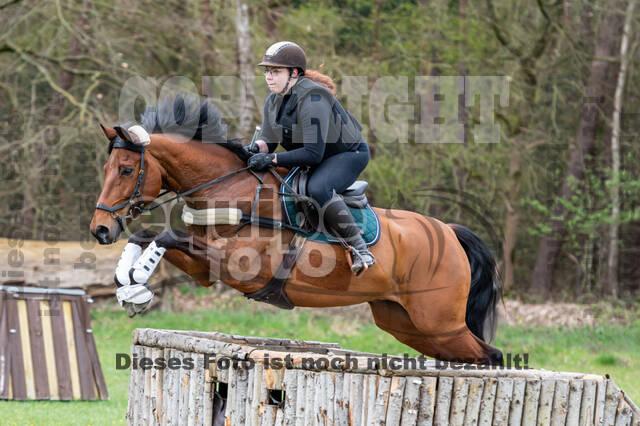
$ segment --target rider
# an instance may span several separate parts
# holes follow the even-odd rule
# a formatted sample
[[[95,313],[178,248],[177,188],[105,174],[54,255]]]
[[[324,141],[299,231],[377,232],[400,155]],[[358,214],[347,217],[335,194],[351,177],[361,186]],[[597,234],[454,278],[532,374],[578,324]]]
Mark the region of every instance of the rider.
[[[252,169],[262,170],[272,165],[291,168],[297,166],[310,168],[307,192],[321,207],[319,212],[325,229],[352,246],[352,270],[356,275],[375,263],[375,259],[365,243],[349,209],[341,197],[337,195],[354,183],[369,161],[369,148],[361,133],[362,128],[354,116],[343,108],[334,95],[332,79],[318,72],[306,69],[306,55],[300,46],[287,40],[270,45],[259,64],[263,69],[268,86],[271,93],[266,100],[261,132],[253,148],[255,153],[247,163]],[[287,152],[274,153],[279,143]]]

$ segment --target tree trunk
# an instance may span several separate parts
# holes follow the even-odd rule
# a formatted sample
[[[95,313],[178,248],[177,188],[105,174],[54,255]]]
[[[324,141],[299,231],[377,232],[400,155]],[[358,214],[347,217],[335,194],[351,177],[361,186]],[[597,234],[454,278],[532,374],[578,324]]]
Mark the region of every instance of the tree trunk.
[[[38,226],[38,209],[46,208],[40,194],[47,191],[42,188],[45,182],[47,164],[59,145],[60,134],[56,124],[63,118],[63,114],[66,103],[64,96],[60,93],[52,89],[52,95],[47,112],[48,122],[52,124],[45,130],[43,141],[36,146],[29,176],[29,182],[25,187],[23,202],[21,213],[22,217],[21,222],[25,235],[29,235],[34,239],[42,238]],[[63,69],[58,78],[57,85],[66,92],[72,88],[75,74]],[[71,38],[67,49],[66,56],[71,57],[79,56],[82,52],[82,46],[76,34],[70,34]],[[85,1],[76,22],[77,28],[84,28],[87,23],[85,13],[91,6]],[[72,62],[65,65],[73,66]]]
[[[611,217],[611,222],[609,233],[609,253],[607,265],[608,275],[608,285],[610,293],[614,298],[618,298],[618,240],[620,197],[619,177],[620,165],[620,147],[619,143],[620,131],[620,118],[622,106],[622,98],[624,89],[628,59],[628,53],[629,37],[631,29],[631,22],[635,5],[635,0],[630,0],[627,8],[620,50],[620,59],[621,63],[615,92],[612,125],[611,149],[612,169],[612,182],[613,180],[611,199],[612,206]]]
[[[566,174],[558,197],[563,200],[569,201],[574,194],[574,186],[583,181],[585,174],[585,158],[594,153],[596,138],[601,110],[605,102],[605,96],[609,83],[607,77],[615,65],[610,59],[617,55],[621,30],[620,12],[614,7],[609,7],[600,26],[597,37],[594,57],[591,63],[589,78],[587,84],[585,100],[581,108],[580,117],[575,146],[572,150]],[[531,281],[531,291],[537,294],[544,295],[548,294],[552,287],[555,264],[567,231],[566,224],[566,210],[559,201],[554,207],[551,222],[551,232],[540,240]]]
[[[252,65],[251,48],[249,8],[246,2],[241,0],[236,0],[236,23],[237,35],[238,57],[238,67],[243,89],[241,93],[238,127],[240,134],[248,135],[252,121],[254,106],[254,92],[253,88],[254,78],[254,74]]]

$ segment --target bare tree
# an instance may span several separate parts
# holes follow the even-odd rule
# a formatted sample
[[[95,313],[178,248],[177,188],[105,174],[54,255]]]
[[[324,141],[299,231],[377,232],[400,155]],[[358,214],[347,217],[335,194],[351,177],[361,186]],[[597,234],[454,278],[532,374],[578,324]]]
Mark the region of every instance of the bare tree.
[[[249,134],[253,116],[254,104],[254,92],[253,85],[255,76],[253,71],[251,53],[251,42],[249,12],[249,8],[246,2],[241,0],[236,0],[236,19],[238,54],[238,66],[240,78],[242,82],[242,91],[240,99],[240,104],[238,130],[243,134]]]
[[[620,68],[615,92],[612,125],[611,149],[612,163],[612,168],[611,175],[613,183],[611,190],[611,201],[612,205],[611,216],[612,221],[609,232],[610,242],[609,254],[607,263],[609,292],[616,299],[618,295],[618,238],[620,207],[620,187],[619,183],[620,167],[620,146],[619,142],[620,134],[620,118],[622,106],[622,100],[629,57],[628,56],[628,50],[632,19],[634,9],[636,1],[630,0],[627,7],[620,49]]]
[[[622,28],[621,14],[616,7],[609,7],[605,12],[597,36],[594,56],[591,62],[590,71],[586,89],[585,101],[582,105],[575,145],[571,150],[567,171],[560,190],[559,199],[568,202],[575,193],[575,185],[583,181],[586,169],[585,164],[586,159],[593,154],[596,146],[597,132],[608,87],[612,85],[608,78],[612,75],[612,67],[619,65],[610,59],[617,56]],[[566,222],[567,212],[562,202],[557,202],[554,207],[551,222],[551,232],[540,240],[537,252],[536,260],[532,276],[530,289],[537,294],[548,294],[553,284],[554,271],[558,255],[565,238],[567,230]]]

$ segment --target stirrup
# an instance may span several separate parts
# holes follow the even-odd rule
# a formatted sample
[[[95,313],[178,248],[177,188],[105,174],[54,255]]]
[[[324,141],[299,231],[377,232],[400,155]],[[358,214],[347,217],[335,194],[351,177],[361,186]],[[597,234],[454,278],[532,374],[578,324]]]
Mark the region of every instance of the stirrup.
[[[349,266],[352,272],[357,276],[358,276],[367,270],[371,266],[376,263],[375,257],[367,250],[367,254],[371,257],[372,261],[369,265],[365,260],[363,255],[356,249],[352,246],[349,246],[347,253],[346,253]],[[351,257],[358,258],[359,262],[354,262]]]

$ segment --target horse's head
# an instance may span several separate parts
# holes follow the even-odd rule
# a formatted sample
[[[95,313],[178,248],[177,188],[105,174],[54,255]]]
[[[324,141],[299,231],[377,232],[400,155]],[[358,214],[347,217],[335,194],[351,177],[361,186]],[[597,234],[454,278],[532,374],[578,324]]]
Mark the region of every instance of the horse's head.
[[[154,200],[160,192],[162,185],[162,177],[161,168],[158,162],[145,148],[137,136],[120,127],[110,128],[101,125],[103,131],[109,142],[110,155],[104,167],[105,173],[105,179],[90,226],[90,231],[100,244],[111,244],[117,240],[120,233],[131,219],[139,214],[142,206]]]

